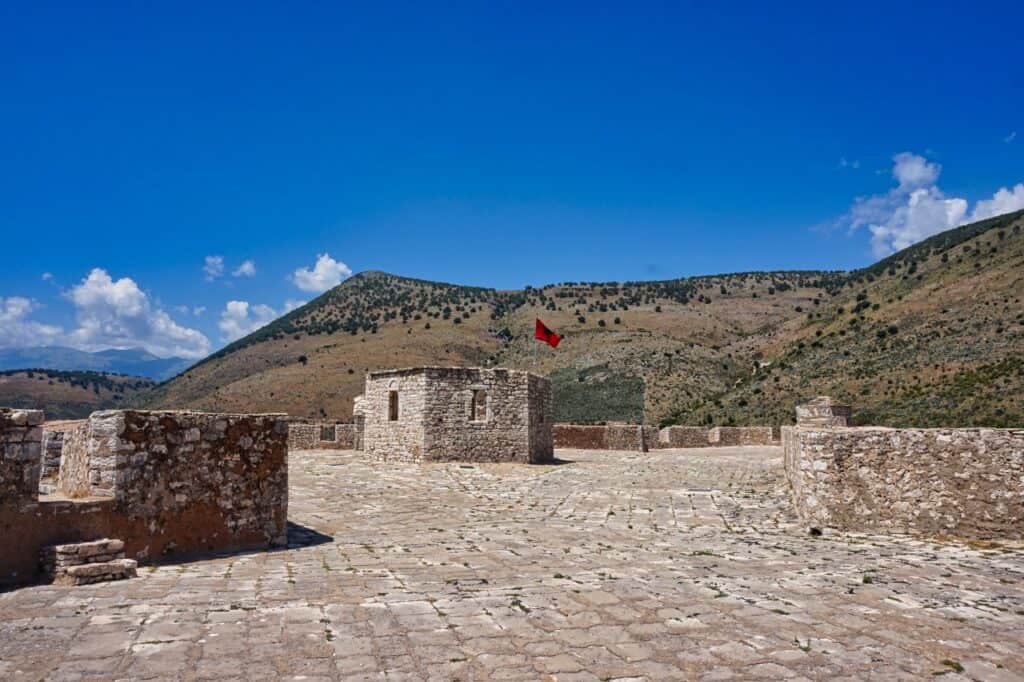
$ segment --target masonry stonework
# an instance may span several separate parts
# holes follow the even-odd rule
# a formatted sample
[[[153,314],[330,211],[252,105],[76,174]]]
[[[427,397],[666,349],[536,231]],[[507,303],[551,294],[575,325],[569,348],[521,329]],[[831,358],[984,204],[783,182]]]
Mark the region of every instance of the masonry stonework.
[[[775,436],[773,427],[709,427],[672,426],[659,429],[654,426],[646,426],[623,424],[590,425],[556,424],[554,428],[555,447],[566,449],[617,450],[645,452],[656,449],[696,448],[740,446],[778,445],[779,441]]]
[[[106,538],[122,539],[129,558],[145,561],[175,554],[280,546],[287,542],[287,445],[288,425],[283,415],[237,415],[184,412],[107,411],[94,413],[87,422],[65,433],[58,494],[40,498],[38,480],[42,434],[42,412],[0,410],[0,442],[4,450],[0,465],[0,536],[7,538],[0,559],[0,582],[24,582],[37,573],[40,547]]]
[[[298,450],[317,449],[342,450],[350,450],[357,449],[358,441],[357,424],[353,423],[333,422],[316,422],[292,421],[289,425],[288,445],[290,449]]]
[[[692,448],[707,447],[709,443],[709,429],[705,427],[683,426],[671,426],[659,429],[658,448]]]
[[[710,430],[708,436],[708,441],[711,446],[747,446],[770,445],[774,443],[772,426],[759,426],[757,427],[715,427]]]
[[[43,412],[39,410],[28,410],[5,408],[0,408],[0,506],[12,509],[20,509],[27,505],[33,504],[38,494],[42,445],[42,432]]]
[[[388,460],[520,461],[538,463],[552,460],[553,452],[551,387],[547,379],[525,372],[501,369],[423,367],[375,372],[367,376],[365,394],[359,399],[359,414],[363,424],[362,435],[363,449],[372,456]]]
[[[796,406],[796,420],[798,425],[807,426],[848,426],[852,417],[852,410],[850,406],[841,404],[827,396],[820,396],[806,403]]]
[[[1024,429],[907,429],[806,425],[783,428],[784,463],[794,506],[800,517],[812,527],[859,531],[905,533],[973,539],[1024,539]]]
[[[566,449],[614,450],[645,452],[656,446],[657,431],[640,425],[622,424],[592,425],[558,424],[554,428],[554,438],[555,448]]]

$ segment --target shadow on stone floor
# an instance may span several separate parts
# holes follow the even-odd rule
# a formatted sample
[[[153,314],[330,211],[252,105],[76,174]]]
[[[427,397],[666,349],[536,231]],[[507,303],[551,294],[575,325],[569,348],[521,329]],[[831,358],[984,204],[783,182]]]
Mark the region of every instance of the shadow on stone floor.
[[[539,466],[556,466],[575,463],[575,460],[563,459],[559,457],[555,457],[548,461],[532,463],[532,465]]]
[[[293,521],[287,521],[287,538],[288,542],[286,547],[225,550],[176,554],[167,554],[140,563],[140,570],[149,566],[179,565],[219,559],[234,556],[241,556],[316,546],[332,542],[333,537]],[[0,594],[29,587],[49,584],[37,575],[23,583],[0,583]]]
[[[315,546],[328,543],[333,541],[333,537],[320,532],[292,521],[288,521],[287,526],[288,548],[307,547]]]

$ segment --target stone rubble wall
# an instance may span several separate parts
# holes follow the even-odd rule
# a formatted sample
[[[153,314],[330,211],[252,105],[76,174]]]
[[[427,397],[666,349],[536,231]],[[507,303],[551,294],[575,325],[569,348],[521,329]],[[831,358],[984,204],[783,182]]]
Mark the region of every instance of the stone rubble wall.
[[[59,473],[65,430],[54,430],[44,426],[43,434],[41,459],[40,480],[55,479]]]
[[[365,390],[360,404],[364,419],[363,448],[369,454],[381,460],[414,461],[423,458],[425,436],[423,416],[425,411],[426,391],[426,377],[422,371],[407,370],[388,373],[378,377],[372,374],[367,376]],[[397,391],[399,395],[398,421],[389,421],[389,391]]]
[[[683,426],[671,426],[660,429],[657,448],[688,448],[709,447],[709,429],[705,427]]]
[[[556,448],[565,449],[614,450],[646,452],[643,427],[639,425],[621,424],[599,425],[587,425],[555,424],[554,429],[554,444]]]
[[[553,395],[550,381],[543,377],[528,373],[527,378],[528,382],[529,438],[528,448],[529,460],[535,463],[552,461],[554,457],[553,414]]]
[[[848,405],[841,404],[829,396],[819,396],[809,402],[796,406],[796,420],[798,425],[825,427],[844,427],[849,425],[852,418],[852,408]]]
[[[42,546],[87,541],[102,537],[123,539],[128,556],[145,561],[165,556],[280,546],[287,544],[288,481],[287,460],[288,424],[284,415],[250,415],[120,410],[94,413],[87,422],[65,432],[58,496],[39,498],[42,427],[42,412],[0,409],[0,536],[6,539],[0,555],[0,583],[28,581],[38,570],[39,551]]]
[[[590,425],[556,424],[554,428],[555,447],[565,449],[619,450],[644,452],[655,449],[697,448],[733,446],[777,445],[779,441],[774,434],[774,429],[768,426],[750,427],[707,427],[673,426],[662,428],[624,424]]]
[[[549,446],[552,415],[551,388],[547,380],[524,372],[501,369],[459,368],[425,368],[426,388],[423,419],[425,436],[423,459],[434,461],[516,461],[539,463],[553,458],[553,448]],[[486,418],[475,422],[470,415],[474,390],[486,391]]]
[[[93,441],[92,457],[99,453],[101,466],[89,466],[94,492],[111,490],[120,510],[127,515],[144,518],[159,527],[163,517],[201,512],[210,522],[213,535],[223,531],[274,546],[286,544],[287,494],[287,446],[288,424],[283,415],[250,415],[189,412],[153,412],[121,410],[94,413],[90,419],[90,437]]]
[[[0,407],[0,506],[17,509],[34,504],[38,496],[41,461],[43,431],[42,426],[44,416],[42,410],[26,410]]]
[[[294,422],[289,423],[288,449],[298,450],[321,449],[353,450],[357,448],[358,440],[357,427],[356,423],[330,422]],[[321,439],[325,428],[334,430],[334,439],[330,440]]]
[[[708,441],[711,446],[744,446],[771,445],[776,442],[773,437],[772,426],[760,426],[756,427],[713,427],[708,434]]]
[[[57,481],[57,490],[62,494],[71,498],[89,497],[91,491],[90,478],[90,462],[87,446],[89,435],[89,422],[86,420],[65,432],[62,441],[62,452]]]
[[[813,527],[828,527],[852,531],[904,533],[972,539],[1024,539],[1024,429],[895,429],[876,427],[856,427],[800,426],[783,428],[784,461],[793,503],[800,518]]]

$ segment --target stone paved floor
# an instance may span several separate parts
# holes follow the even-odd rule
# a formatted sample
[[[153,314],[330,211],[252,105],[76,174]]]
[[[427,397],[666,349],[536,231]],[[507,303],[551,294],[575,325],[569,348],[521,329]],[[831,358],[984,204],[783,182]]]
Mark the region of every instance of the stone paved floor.
[[[494,680],[723,679],[945,679],[1024,680],[1024,551],[869,536],[811,536],[790,516],[777,448],[724,448],[647,454],[562,451],[573,462],[556,466],[363,464],[356,453],[293,452],[291,488],[292,549],[141,569],[134,581],[73,588],[35,586],[0,594],[0,679],[381,679]]]

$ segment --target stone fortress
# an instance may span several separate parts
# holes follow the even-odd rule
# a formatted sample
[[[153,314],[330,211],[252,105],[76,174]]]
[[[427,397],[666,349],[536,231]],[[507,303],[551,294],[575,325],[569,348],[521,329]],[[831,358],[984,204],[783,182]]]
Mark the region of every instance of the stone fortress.
[[[713,673],[742,678],[915,678],[961,671],[957,679],[1021,679],[1024,647],[1016,637],[1024,610],[1018,544],[1024,528],[1024,429],[896,429],[850,426],[851,408],[824,397],[798,406],[794,427],[713,427],[552,424],[552,387],[542,376],[501,369],[420,367],[369,373],[352,423],[306,421],[275,415],[123,410],[95,412],[87,420],[45,423],[40,411],[0,408],[0,584],[53,583],[0,593],[0,677],[210,678],[229,670],[253,679],[316,674],[331,679],[403,673],[414,679],[556,679],[565,675],[614,679],[697,679]]]

